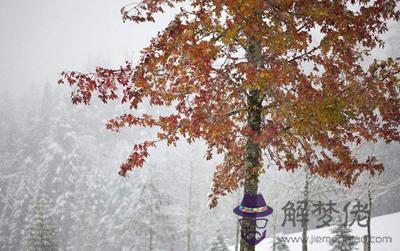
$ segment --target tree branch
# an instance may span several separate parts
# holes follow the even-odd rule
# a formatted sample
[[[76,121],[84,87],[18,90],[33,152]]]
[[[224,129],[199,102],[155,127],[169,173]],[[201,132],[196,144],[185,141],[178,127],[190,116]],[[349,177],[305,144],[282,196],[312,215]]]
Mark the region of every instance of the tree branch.
[[[296,56],[295,56],[292,58],[287,61],[290,62],[303,58],[301,57],[303,57],[308,55],[319,49],[321,46],[322,45],[317,45],[319,46],[315,47],[309,51],[306,52],[300,55]]]

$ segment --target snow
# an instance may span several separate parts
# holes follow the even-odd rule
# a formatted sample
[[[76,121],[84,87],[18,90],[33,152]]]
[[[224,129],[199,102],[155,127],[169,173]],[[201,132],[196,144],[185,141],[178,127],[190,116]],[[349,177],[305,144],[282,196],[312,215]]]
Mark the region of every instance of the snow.
[[[396,213],[372,218],[371,225],[371,232],[373,237],[376,237],[376,242],[371,244],[371,249],[375,251],[395,251],[400,250],[400,231],[398,231],[396,223],[400,223],[400,212]],[[308,239],[309,237],[308,248],[309,251],[326,251],[331,249],[331,246],[325,241],[320,239],[324,237],[333,237],[330,230],[334,227],[324,227],[326,228],[316,229],[308,231]],[[287,237],[297,238],[298,242],[294,243],[293,241],[288,244],[291,251],[301,251],[301,232],[285,235]],[[272,238],[268,238],[256,246],[256,251],[267,251],[271,250],[272,242]],[[360,238],[367,233],[367,227],[359,227],[356,223],[350,228],[353,230],[351,234]],[[361,242],[356,246],[359,250],[363,250],[363,246]],[[315,242],[316,238],[320,238],[319,244]],[[389,237],[388,239],[383,240],[382,237]],[[234,246],[229,249],[234,250]]]

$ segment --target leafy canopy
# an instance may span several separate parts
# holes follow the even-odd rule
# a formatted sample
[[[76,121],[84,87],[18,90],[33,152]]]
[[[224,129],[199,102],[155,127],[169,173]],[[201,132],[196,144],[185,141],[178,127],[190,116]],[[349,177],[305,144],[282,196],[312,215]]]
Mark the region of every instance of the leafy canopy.
[[[380,35],[387,31],[387,21],[400,19],[396,0],[332,0],[191,0],[144,0],[121,8],[123,20],[137,22],[155,22],[155,15],[172,7],[179,8],[179,12],[166,28],[159,33],[142,52],[140,62],[134,66],[127,62],[118,69],[106,69],[99,66],[93,73],[63,72],[60,83],[66,82],[73,87],[72,102],[89,104],[94,93],[104,102],[117,99],[130,105],[130,112],[108,121],[107,128],[114,131],[131,126],[158,127],[158,132],[154,138],[134,145],[132,152],[125,162],[121,164],[120,174],[124,176],[129,171],[143,165],[148,154],[148,149],[161,140],[173,145],[183,137],[189,142],[199,139],[204,139],[208,146],[205,158],[210,159],[216,152],[224,155],[224,161],[216,167],[211,194],[211,207],[216,205],[218,195],[223,195],[236,189],[249,174],[244,167],[244,151],[247,140],[260,144],[268,163],[290,171],[306,164],[311,172],[326,177],[334,177],[339,182],[350,186],[364,169],[373,173],[384,170],[372,155],[364,163],[352,157],[350,145],[382,139],[387,142],[399,141],[399,59],[376,60],[368,65],[364,61],[373,48],[384,46]],[[248,96],[255,91],[260,94],[257,98],[262,114],[260,133],[254,133],[247,123],[249,107]],[[144,103],[157,107],[172,107],[173,112],[163,116],[156,116],[150,113],[141,113],[138,107]],[[255,50],[249,47],[257,47],[261,53],[253,55],[261,64],[248,59],[248,53]],[[257,167],[252,171],[262,173],[262,167]]]

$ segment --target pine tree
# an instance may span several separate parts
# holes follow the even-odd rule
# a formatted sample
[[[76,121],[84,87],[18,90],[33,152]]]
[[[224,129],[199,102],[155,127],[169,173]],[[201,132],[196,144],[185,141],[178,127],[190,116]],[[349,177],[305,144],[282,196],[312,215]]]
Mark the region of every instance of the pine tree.
[[[144,242],[140,241],[137,243],[137,247],[151,251],[155,250],[160,247],[160,244],[165,246],[165,241],[173,241],[175,232],[172,224],[171,226],[170,217],[166,209],[170,201],[169,197],[164,192],[159,189],[157,185],[153,180],[152,168],[148,168],[150,172],[146,175],[146,179],[141,186],[140,195],[135,200],[135,214],[132,215],[132,223],[140,226],[140,230],[135,229],[135,235],[141,238]]]
[[[28,229],[29,238],[28,237],[26,250],[31,251],[58,251],[58,243],[57,238],[56,229],[49,211],[47,207],[45,199],[41,196],[38,196],[34,210],[34,215],[31,224]]]
[[[210,247],[209,251],[229,251],[229,250],[225,242],[224,238],[220,235],[218,233],[217,238],[212,244],[211,249]]]
[[[348,227],[346,225],[342,224],[340,218],[339,219],[335,228],[333,228],[331,232],[335,235],[334,236],[331,243],[330,244],[332,247],[331,251],[348,251],[357,250],[357,248],[355,248],[356,244],[357,243],[353,241],[355,236],[351,234],[352,230]]]
[[[83,124],[73,125],[75,120],[74,112],[71,108],[66,99],[58,98],[57,94],[51,89],[43,91],[53,93],[48,100],[42,99],[42,109],[41,113],[42,121],[37,124],[38,128],[45,128],[45,134],[39,139],[37,144],[39,149],[35,150],[37,154],[38,170],[38,183],[40,187],[46,190],[48,195],[52,202],[50,206],[54,212],[54,219],[59,229],[59,245],[61,250],[91,250],[94,244],[88,240],[93,239],[93,232],[98,231],[97,222],[94,216],[103,199],[98,197],[94,190],[97,185],[101,185],[98,180],[95,181],[96,172],[91,172],[90,177],[88,174],[89,167],[94,167],[99,165],[97,151],[88,151],[95,143],[94,132],[85,131],[85,127]],[[86,121],[90,121],[91,114],[86,113]],[[100,146],[96,149],[101,151]]]
[[[31,175],[35,168],[32,164],[32,160],[29,155],[25,155],[26,136],[28,131],[23,128],[23,123],[17,119],[18,110],[16,104],[18,103],[9,98],[7,94],[0,95],[0,116],[3,120],[0,123],[0,160],[1,158],[0,168],[0,250],[22,250],[21,243],[23,243],[23,231],[27,224],[26,217],[30,203],[35,198],[30,185],[34,180]]]

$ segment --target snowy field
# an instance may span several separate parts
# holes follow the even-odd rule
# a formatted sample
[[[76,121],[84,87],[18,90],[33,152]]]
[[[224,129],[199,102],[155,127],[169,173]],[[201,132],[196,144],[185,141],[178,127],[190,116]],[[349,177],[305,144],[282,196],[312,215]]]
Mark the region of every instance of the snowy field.
[[[372,251],[400,251],[400,212],[392,214],[372,218],[372,225],[371,230],[372,236],[376,238],[376,242],[372,244]],[[318,229],[308,231],[309,242],[308,249],[310,251],[327,251],[331,249],[331,247],[328,243],[321,241],[319,243],[315,243],[315,238],[329,237],[333,236],[330,231],[332,227],[328,227],[324,228]],[[287,242],[288,245],[291,251],[301,251],[301,232],[287,235],[285,236],[289,238],[292,237],[291,241],[297,238],[297,242],[292,241],[291,243]],[[272,250],[272,239],[266,239],[257,246],[256,251],[267,251]],[[360,238],[367,233],[367,228],[360,227],[355,223],[352,227],[352,234]],[[362,251],[364,246],[360,242],[357,246],[358,250]],[[384,240],[382,237],[390,237],[391,239]],[[234,248],[230,249],[234,251]]]

